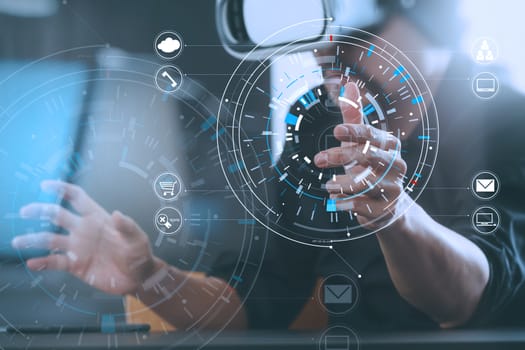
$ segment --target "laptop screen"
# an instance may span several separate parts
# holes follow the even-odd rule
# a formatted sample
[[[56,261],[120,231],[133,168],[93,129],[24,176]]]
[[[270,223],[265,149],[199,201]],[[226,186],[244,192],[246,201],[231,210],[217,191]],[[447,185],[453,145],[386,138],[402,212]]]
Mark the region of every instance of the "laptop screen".
[[[18,213],[20,207],[35,200],[55,202],[59,200],[43,193],[40,189],[40,182],[45,179],[65,178],[73,170],[71,166],[75,160],[71,159],[75,145],[76,134],[83,108],[83,103],[88,75],[85,64],[77,61],[49,61],[32,63],[20,61],[2,61],[0,65],[0,160],[2,174],[0,184],[0,257],[14,256],[15,252],[10,243],[14,236],[26,232],[43,230],[39,223],[20,220]]]

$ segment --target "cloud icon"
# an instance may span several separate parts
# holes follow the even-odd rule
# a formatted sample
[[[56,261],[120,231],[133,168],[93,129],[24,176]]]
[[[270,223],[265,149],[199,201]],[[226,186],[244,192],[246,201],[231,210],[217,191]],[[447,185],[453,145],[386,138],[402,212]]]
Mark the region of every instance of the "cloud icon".
[[[158,50],[162,51],[164,53],[169,54],[174,52],[179,49],[180,49],[181,45],[180,41],[171,37],[167,37],[159,43],[157,45]]]

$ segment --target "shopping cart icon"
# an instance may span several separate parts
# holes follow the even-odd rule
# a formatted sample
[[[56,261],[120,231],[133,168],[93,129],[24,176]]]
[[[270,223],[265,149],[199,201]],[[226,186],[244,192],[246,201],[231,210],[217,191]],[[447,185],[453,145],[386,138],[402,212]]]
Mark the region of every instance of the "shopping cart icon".
[[[162,191],[162,194],[164,197],[171,196],[171,197],[175,195],[175,186],[177,185],[178,181],[174,180],[176,181],[161,181],[160,180],[159,185]]]
[[[179,177],[175,174],[171,172],[167,172],[159,175],[156,179],[153,184],[153,188],[158,198],[164,201],[170,201],[175,200],[180,193],[182,189],[182,183]]]

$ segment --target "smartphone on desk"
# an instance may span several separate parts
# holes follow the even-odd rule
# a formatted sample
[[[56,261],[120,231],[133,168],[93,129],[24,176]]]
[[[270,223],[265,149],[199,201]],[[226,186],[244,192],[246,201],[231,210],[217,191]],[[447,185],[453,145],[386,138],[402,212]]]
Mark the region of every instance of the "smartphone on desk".
[[[150,324],[131,324],[123,323],[121,324],[115,324],[110,327],[98,326],[88,326],[84,327],[72,326],[41,326],[37,325],[19,326],[9,326],[0,328],[0,332],[12,334],[19,334],[23,335],[32,334],[55,334],[78,333],[101,333],[105,334],[124,333],[133,333],[137,332],[142,333],[150,332]]]

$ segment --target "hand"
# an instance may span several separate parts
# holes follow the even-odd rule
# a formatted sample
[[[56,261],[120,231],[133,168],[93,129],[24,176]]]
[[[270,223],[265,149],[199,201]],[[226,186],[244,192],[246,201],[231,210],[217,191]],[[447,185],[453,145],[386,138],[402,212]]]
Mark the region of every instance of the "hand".
[[[315,156],[314,160],[317,167],[324,168],[345,167],[345,175],[337,175],[335,179],[327,182],[326,186],[331,198],[338,199],[336,203],[338,210],[347,210],[357,215],[357,219],[360,224],[370,229],[375,229],[383,226],[403,213],[411,199],[403,192],[403,180],[407,167],[400,155],[401,143],[399,139],[386,132],[364,124],[359,90],[355,83],[346,83],[343,97],[340,101],[344,124],[337,125],[334,131],[334,136],[341,142],[341,146],[322,151]],[[367,192],[353,198],[347,198],[366,190]],[[381,170],[378,174],[373,170]]]
[[[145,279],[153,274],[156,268],[156,261],[153,257],[147,236],[133,220],[117,211],[110,214],[89,197],[80,187],[59,181],[44,181],[41,186],[44,191],[58,193],[68,201],[77,213],[72,212],[56,204],[33,203],[21,208],[20,215],[25,218],[49,219],[54,225],[64,228],[70,235],[64,235],[48,232],[43,232],[18,236],[12,241],[12,245],[17,249],[32,248],[48,249],[53,253],[45,257],[33,258],[27,261],[28,268],[35,270],[62,270],[70,273],[89,284],[107,293],[118,294],[133,293]]]

